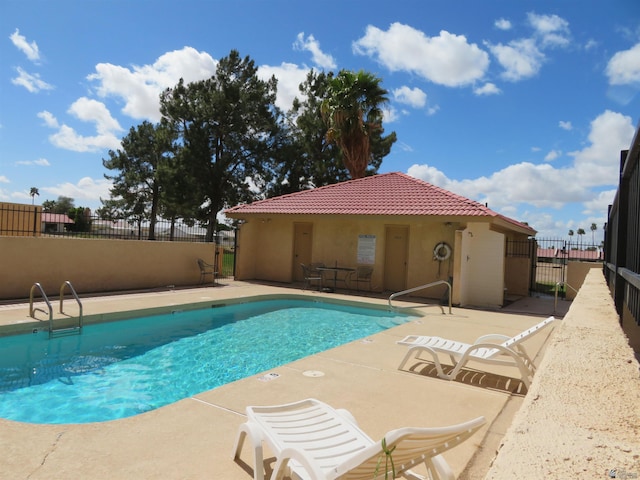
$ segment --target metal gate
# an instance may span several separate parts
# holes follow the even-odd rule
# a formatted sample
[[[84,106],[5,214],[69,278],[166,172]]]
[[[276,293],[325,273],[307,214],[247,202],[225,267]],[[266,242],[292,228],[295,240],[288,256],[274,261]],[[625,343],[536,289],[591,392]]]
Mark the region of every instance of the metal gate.
[[[600,262],[604,259],[602,247],[588,243],[583,243],[581,239],[577,241],[566,241],[562,239],[543,239],[533,238],[526,241],[507,241],[507,256],[526,256],[530,259],[531,275],[529,282],[529,288],[530,294],[554,296],[557,288],[558,296],[564,299],[566,291],[567,267],[569,261]]]
[[[233,279],[235,276],[235,268],[237,240],[237,229],[226,231],[220,231],[215,237],[216,248],[215,249],[215,263],[218,267],[217,279]]]
[[[531,260],[532,274],[530,285],[531,292],[540,295],[555,295],[557,287],[559,297],[565,298],[565,291],[566,271],[570,248],[566,241],[560,239],[535,239],[533,243],[535,246]]]

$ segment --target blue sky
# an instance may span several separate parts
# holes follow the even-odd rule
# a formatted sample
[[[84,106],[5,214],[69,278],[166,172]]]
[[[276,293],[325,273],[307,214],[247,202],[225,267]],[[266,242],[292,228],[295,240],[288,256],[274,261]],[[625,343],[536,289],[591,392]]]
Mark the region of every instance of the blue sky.
[[[590,224],[597,223],[596,242],[602,238],[602,227],[617,186],[621,149],[628,149],[640,116],[640,4],[637,0],[399,1],[326,0],[319,2],[248,0],[227,1],[1,0],[0,5],[0,201],[31,203],[30,187],[38,187],[40,194],[34,201],[54,200],[61,195],[74,198],[76,206],[96,208],[110,195],[102,161],[130,129],[145,120],[159,121],[158,93],[181,79],[192,81],[210,77],[218,60],[234,49],[254,59],[264,77],[275,75],[279,79],[278,104],[286,110],[308,70],[364,69],[379,76],[390,97],[384,130],[397,132],[398,140],[379,172],[401,171],[486,204],[496,211],[534,226],[540,237],[567,237],[568,229],[584,228],[591,240]]]

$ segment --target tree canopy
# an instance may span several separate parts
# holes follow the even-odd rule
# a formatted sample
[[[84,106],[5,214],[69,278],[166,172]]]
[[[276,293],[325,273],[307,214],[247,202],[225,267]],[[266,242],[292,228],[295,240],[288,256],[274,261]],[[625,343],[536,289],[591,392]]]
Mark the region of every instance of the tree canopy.
[[[188,176],[197,209],[197,218],[208,223],[207,239],[212,240],[218,212],[231,203],[251,199],[250,183],[247,178],[259,183],[262,178],[269,178],[273,157],[272,147],[277,128],[277,110],[275,106],[276,84],[275,77],[266,82],[258,78],[256,64],[248,57],[242,58],[235,50],[219,61],[214,76],[207,80],[186,84],[182,79],[175,88],[167,89],[161,96],[162,124],[171,125],[180,137],[175,146],[176,158],[181,173]]]
[[[106,169],[119,171],[117,175],[111,176],[105,174],[105,178],[113,180],[113,186],[110,191],[111,199],[104,202],[105,209],[102,213],[111,212],[106,216],[113,217],[135,218],[139,221],[149,220],[149,239],[155,239],[155,226],[163,188],[160,179],[161,173],[171,159],[171,150],[175,136],[169,127],[162,125],[153,125],[146,121],[138,126],[130,129],[129,134],[122,139],[122,150],[108,152],[110,158],[102,161]]]
[[[338,74],[310,71],[300,88],[300,97],[294,100],[292,109],[284,114],[275,106],[277,82],[274,77],[267,80],[259,79],[254,61],[234,50],[220,60],[212,78],[187,84],[182,78],[177,85],[164,91],[160,97],[161,122],[156,125],[146,122],[132,128],[122,140],[122,149],[109,152],[109,159],[103,159],[104,167],[117,173],[104,176],[113,181],[110,200],[103,200],[102,216],[149,221],[150,238],[154,237],[154,225],[158,215],[171,220],[181,219],[186,223],[200,222],[207,227],[206,241],[212,241],[217,228],[217,215],[225,207],[262,198],[330,184],[375,173],[396,140],[396,134],[383,135],[381,106],[386,102],[386,91],[380,87],[381,80],[370,73],[342,71]],[[347,109],[348,101],[354,102],[353,108]]]
[[[340,149],[344,164],[352,178],[361,178],[365,176],[366,170],[371,161],[371,154],[374,138],[381,139],[383,113],[382,106],[388,102],[387,91],[381,87],[381,79],[368,72],[360,71],[356,73],[342,69],[335,78],[330,79],[326,98],[322,104],[322,111],[323,117],[328,127],[327,134],[327,139],[337,145]],[[386,139],[392,144],[395,140],[395,133]]]

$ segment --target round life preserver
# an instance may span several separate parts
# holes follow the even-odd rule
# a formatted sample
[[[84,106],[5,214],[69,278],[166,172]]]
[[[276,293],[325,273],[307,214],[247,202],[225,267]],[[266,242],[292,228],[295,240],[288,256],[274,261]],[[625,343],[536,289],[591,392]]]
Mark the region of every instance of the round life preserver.
[[[433,252],[434,258],[439,261],[443,261],[448,259],[451,254],[451,248],[446,242],[441,242],[436,245]]]

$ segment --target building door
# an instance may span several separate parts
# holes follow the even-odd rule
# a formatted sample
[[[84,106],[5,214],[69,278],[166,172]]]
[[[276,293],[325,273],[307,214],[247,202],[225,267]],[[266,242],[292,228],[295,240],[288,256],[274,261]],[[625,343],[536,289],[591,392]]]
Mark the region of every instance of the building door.
[[[385,290],[395,292],[401,291],[406,289],[408,247],[408,242],[409,230],[407,226],[387,226],[385,233],[384,289]]]
[[[300,264],[307,264],[311,263],[312,253],[312,239],[313,223],[295,223],[294,226],[293,273],[293,277],[294,281],[304,281]]]

